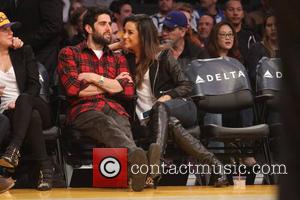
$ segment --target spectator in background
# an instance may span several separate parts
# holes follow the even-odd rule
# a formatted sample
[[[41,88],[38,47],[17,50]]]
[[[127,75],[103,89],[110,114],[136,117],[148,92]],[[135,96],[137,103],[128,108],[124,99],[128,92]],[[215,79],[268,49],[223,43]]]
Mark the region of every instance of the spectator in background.
[[[236,34],[237,32],[238,46],[242,57],[241,60],[243,62],[247,55],[249,49],[252,44],[256,43],[257,39],[251,30],[242,23],[244,18],[244,12],[243,7],[240,0],[230,0],[226,2],[224,13],[226,17],[226,18],[234,27]]]
[[[224,21],[215,25],[211,32],[208,45],[207,47],[210,57],[214,58],[224,56],[232,57],[239,60],[241,58],[240,53],[238,46],[237,35],[233,26],[231,23]]]
[[[195,13],[194,11],[196,22],[198,22],[200,17],[205,14],[212,15],[216,23],[218,23],[225,19],[224,15],[222,10],[217,7],[217,4],[218,0],[200,0],[199,2],[201,6],[201,9],[197,10]]]
[[[193,18],[192,14],[193,16],[193,10],[194,12],[192,5],[188,3],[183,2],[179,2],[174,4],[173,10],[177,10],[183,12],[187,18],[188,20],[188,24],[192,31],[196,33],[197,31],[197,29],[196,25],[192,23]]]
[[[82,2],[82,0],[71,0],[70,8],[69,13],[69,19],[74,13],[74,12],[85,7]]]
[[[78,13],[80,13],[79,9],[80,10],[86,9],[85,8],[85,6],[83,5],[81,0],[72,0],[70,3],[70,8],[68,14],[68,19],[67,23],[64,24],[64,29],[66,30],[67,34],[67,38],[68,40],[75,36],[78,32],[77,31],[76,25],[77,26],[76,22],[78,18]]]
[[[191,60],[201,58],[205,58],[207,57],[206,52],[194,43],[187,34],[188,30],[188,22],[186,16],[180,11],[171,11],[165,18],[163,22],[162,41],[164,43],[169,43],[171,46],[171,53],[175,59],[180,59],[178,60],[186,59],[190,61]]]
[[[87,9],[84,7],[82,7],[73,12],[73,13],[70,18],[70,22],[71,26],[73,26],[76,32],[76,34],[72,37],[70,38],[69,42],[66,46],[68,45],[73,46],[78,44],[82,42],[85,38],[84,32],[82,24],[83,19],[84,15],[85,14]]]
[[[263,33],[261,32],[263,29],[264,20],[267,15],[271,13],[273,9],[272,9],[271,5],[270,0],[260,0],[261,4],[261,5],[258,9],[251,12],[247,14],[245,20],[248,26],[253,29],[258,30],[259,35],[262,36]]]
[[[115,0],[110,4],[109,8],[113,13],[113,22],[115,22],[116,23],[118,27],[119,33],[122,32],[123,28],[123,23],[125,18],[133,14],[133,11],[131,2],[128,0]]]
[[[173,9],[173,5],[175,2],[175,0],[159,0],[158,2],[159,12],[151,16],[151,18],[154,24],[157,29],[159,36],[161,35],[162,29],[163,24],[162,23],[166,15]]]
[[[189,39],[190,39],[192,43],[196,44],[198,47],[202,47],[202,44],[197,35],[197,31],[196,27],[193,27],[192,24],[192,16],[193,10],[192,6],[188,3],[184,3],[180,2],[181,3],[175,3],[174,8],[174,10],[177,10],[183,13],[186,17],[188,21],[188,25],[187,29],[188,29],[186,34]]]
[[[62,0],[29,0],[31,1],[24,0],[0,0],[0,6],[3,2],[9,4],[4,11],[12,21],[20,21],[22,25],[20,29],[15,32],[15,35],[21,38],[24,43],[31,45],[38,61],[45,65],[49,74],[50,79],[50,83],[53,83],[53,79],[55,70],[57,65],[57,57],[60,46],[60,36],[63,24],[62,19]]]
[[[265,21],[263,27],[263,40],[260,42],[253,44],[249,50],[248,55],[247,54],[245,65],[247,66],[252,86],[255,86],[256,74],[256,67],[258,64],[259,60],[263,57],[270,57],[268,58],[280,57],[279,52],[278,36],[275,16],[272,14],[270,14],[266,16]]]
[[[107,9],[113,0],[82,0],[83,4],[88,7],[94,7],[92,6],[96,7],[98,6],[103,7],[107,7]]]
[[[201,42],[201,47],[206,47],[208,42],[208,41],[211,31],[213,28],[215,24],[214,18],[212,16],[205,14],[201,16],[198,23],[198,35],[199,39]]]
[[[112,31],[112,43],[115,43],[120,41],[121,37],[122,34],[120,34],[117,24],[114,22],[113,21],[111,25]]]

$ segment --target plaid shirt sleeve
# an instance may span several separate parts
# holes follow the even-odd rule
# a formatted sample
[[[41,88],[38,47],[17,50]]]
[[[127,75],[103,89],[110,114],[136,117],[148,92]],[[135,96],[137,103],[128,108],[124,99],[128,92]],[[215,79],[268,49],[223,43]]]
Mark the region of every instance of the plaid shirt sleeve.
[[[77,65],[75,56],[78,56],[74,50],[70,47],[66,47],[60,51],[58,59],[58,67],[57,67],[60,80],[68,96],[78,96],[79,92],[84,89],[90,85],[85,81],[79,81],[78,79],[78,75],[79,73],[77,69]]]
[[[132,98],[135,93],[134,83],[129,83],[128,79],[124,78],[126,79],[118,79],[119,82],[123,89],[124,90],[120,93],[117,94],[127,98]],[[118,56],[117,75],[118,75],[123,72],[129,72],[129,70],[126,58],[122,55],[120,54],[116,54],[117,58]]]

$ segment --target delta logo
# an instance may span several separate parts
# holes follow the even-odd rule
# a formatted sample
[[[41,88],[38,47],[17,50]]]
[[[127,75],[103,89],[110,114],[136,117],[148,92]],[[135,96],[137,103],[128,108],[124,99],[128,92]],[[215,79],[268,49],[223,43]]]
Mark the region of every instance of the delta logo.
[[[267,78],[273,79],[274,77],[280,79],[281,79],[283,75],[281,74],[283,73],[276,71],[278,72],[275,72],[274,76],[268,69],[264,74],[264,76],[262,77]]]
[[[243,71],[239,70],[241,71],[233,71],[225,73],[209,74],[205,76],[203,76],[203,78],[199,75],[197,75],[195,83],[198,84],[208,82],[218,81],[222,81],[226,80],[235,79],[243,77],[246,78],[246,77]]]

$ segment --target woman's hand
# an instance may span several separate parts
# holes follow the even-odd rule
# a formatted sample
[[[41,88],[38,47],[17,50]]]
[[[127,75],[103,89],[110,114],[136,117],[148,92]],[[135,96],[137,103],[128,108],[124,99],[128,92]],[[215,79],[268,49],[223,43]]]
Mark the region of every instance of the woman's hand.
[[[13,37],[12,42],[12,48],[15,49],[21,48],[24,44],[22,40],[17,37]]]
[[[156,101],[161,102],[165,102],[170,100],[173,98],[169,95],[164,95],[162,96]]]
[[[109,45],[108,46],[110,50],[114,51],[121,50],[123,48],[123,44],[122,41],[118,41],[118,42],[113,43]]]
[[[7,107],[9,109],[15,109],[15,101],[13,101],[9,103]]]
[[[120,79],[124,79],[124,78],[128,79],[129,83],[133,83],[133,82],[132,78],[128,72],[122,72],[115,78],[116,80]]]

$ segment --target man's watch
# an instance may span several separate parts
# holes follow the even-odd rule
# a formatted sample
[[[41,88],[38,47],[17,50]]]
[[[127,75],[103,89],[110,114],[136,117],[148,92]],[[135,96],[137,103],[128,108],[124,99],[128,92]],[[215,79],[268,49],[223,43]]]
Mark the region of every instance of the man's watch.
[[[99,84],[102,85],[104,84],[104,77],[101,75],[100,77]]]

